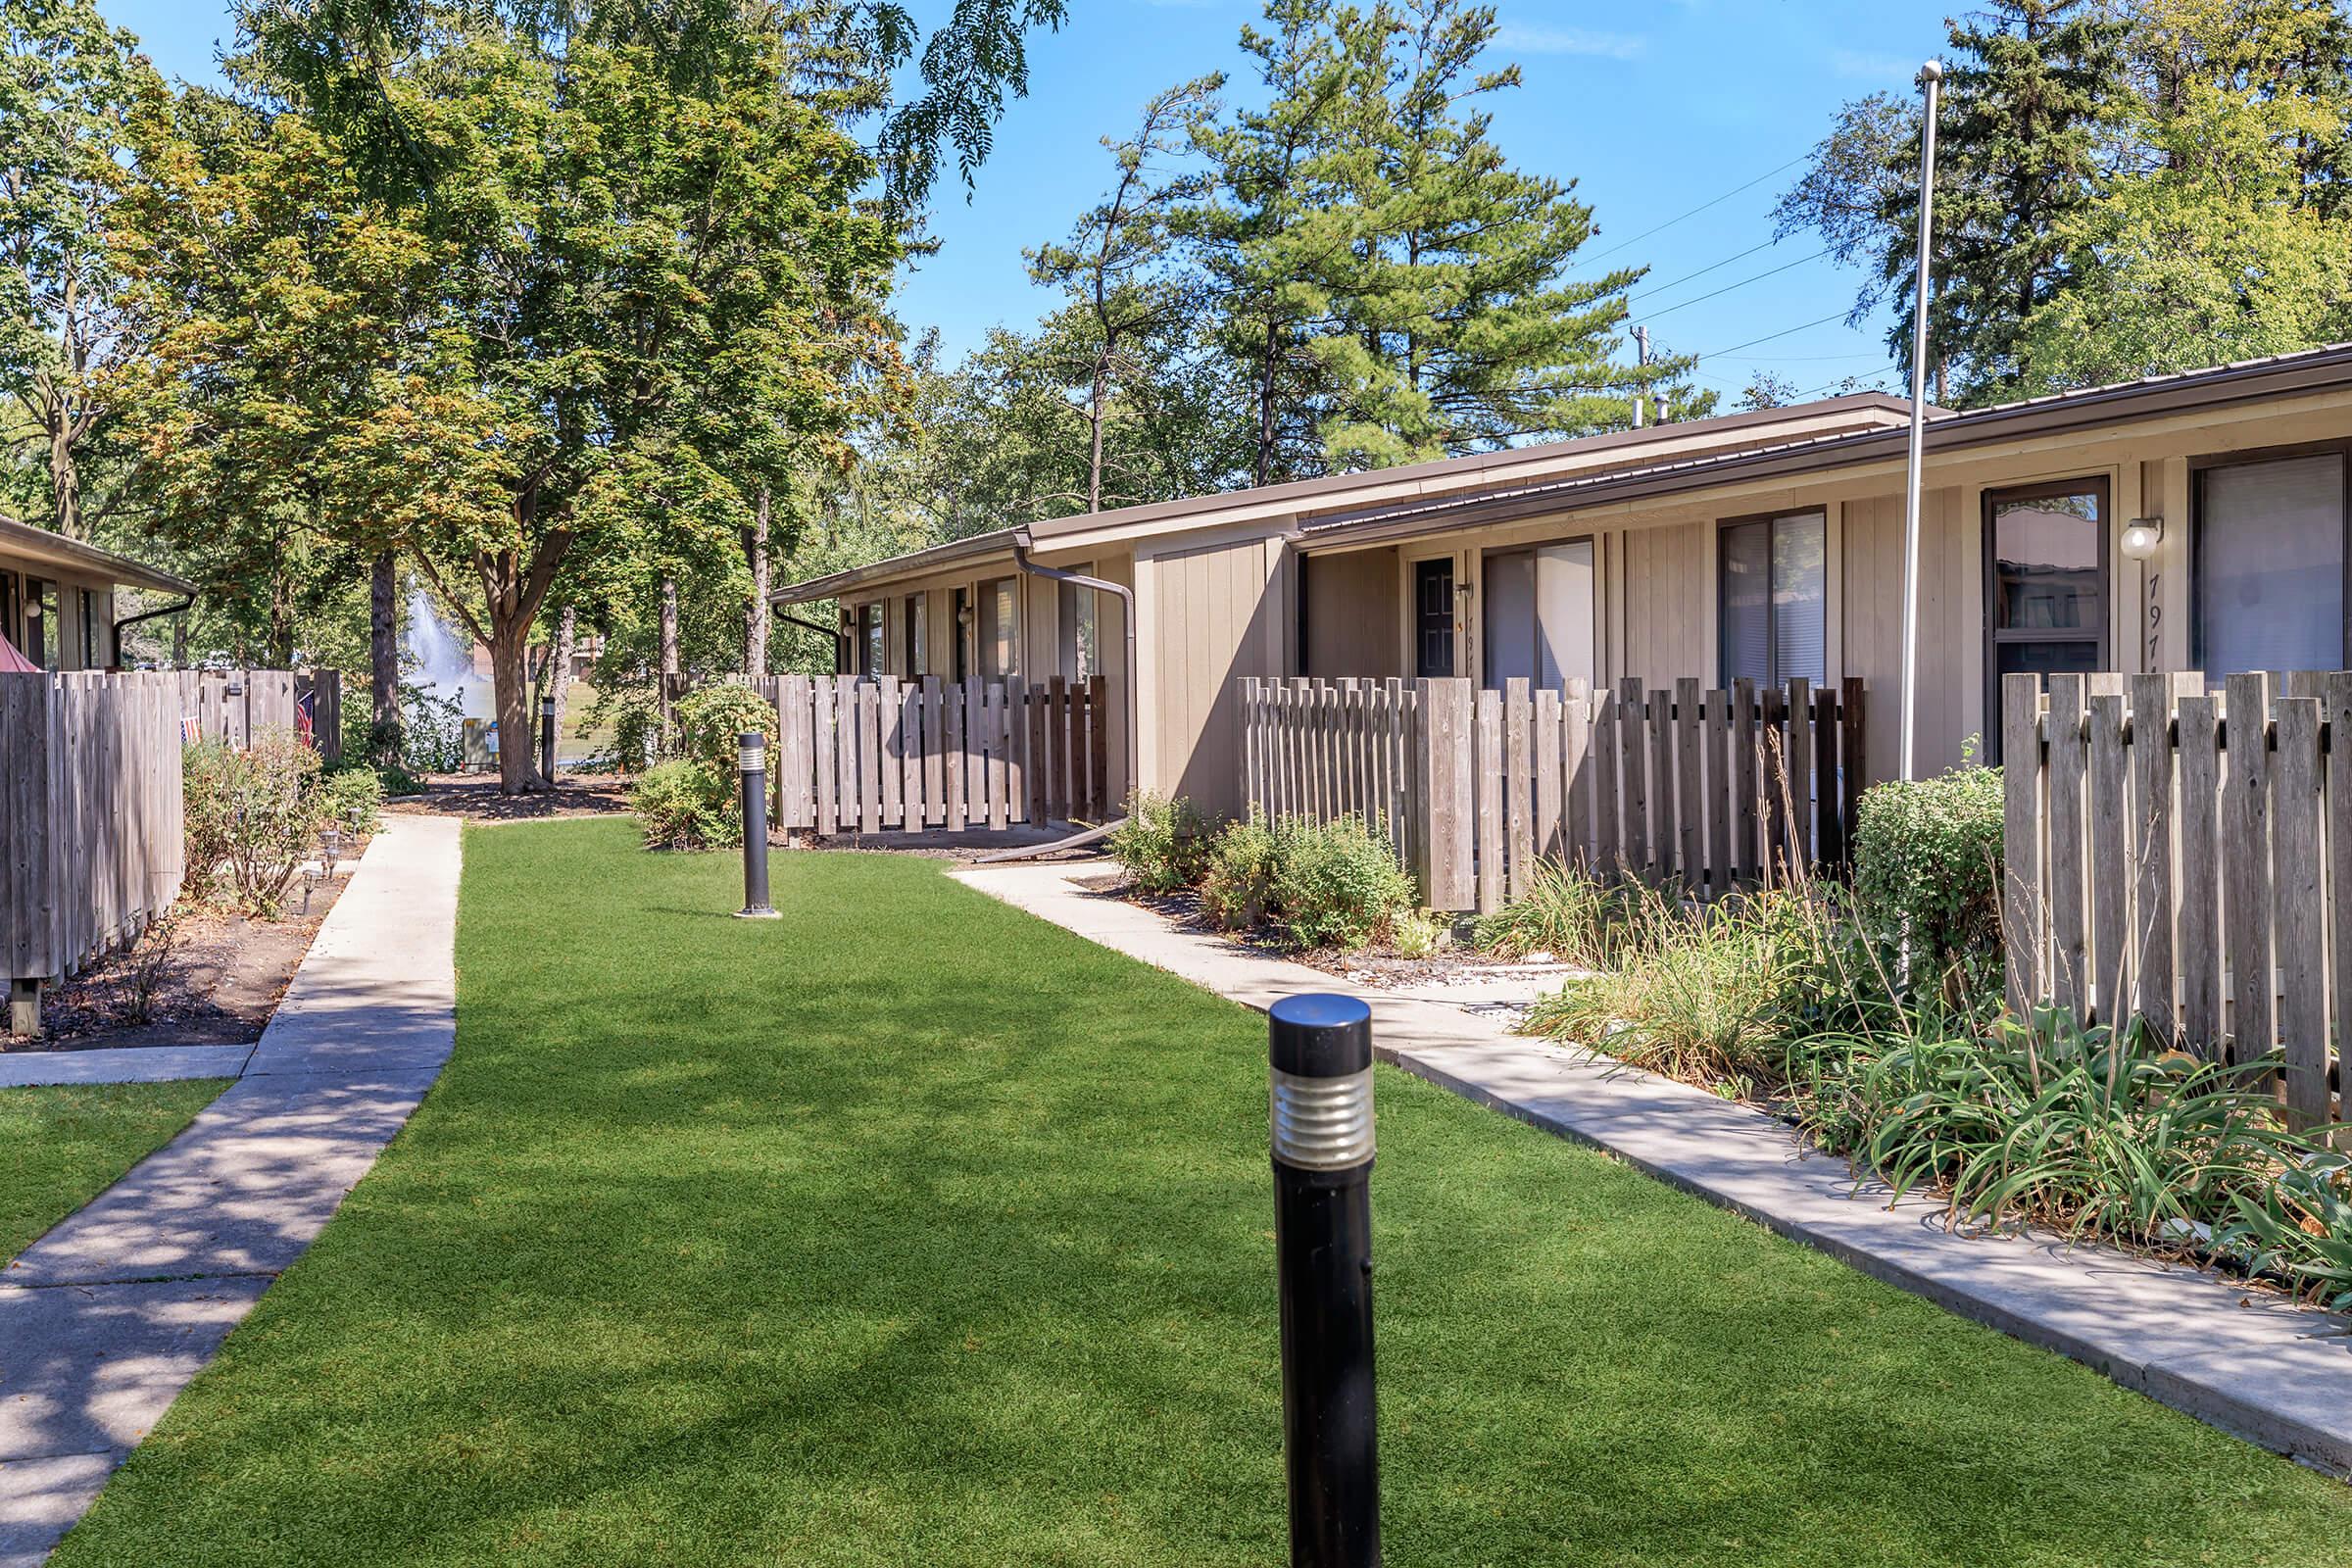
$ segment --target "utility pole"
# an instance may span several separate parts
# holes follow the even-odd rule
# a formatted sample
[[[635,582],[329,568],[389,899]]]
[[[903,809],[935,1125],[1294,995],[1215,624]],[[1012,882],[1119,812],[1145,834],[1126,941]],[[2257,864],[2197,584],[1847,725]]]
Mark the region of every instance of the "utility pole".
[[[1933,187],[1938,94],[1942,66],[1932,59],[1923,65],[1916,79],[1924,97],[1913,333],[1912,337],[1903,583],[1899,735],[1900,776],[1905,781],[1916,779],[1916,710],[1922,486],[1930,285]]]
[[[1638,361],[1640,366],[1645,368],[1649,358],[1648,335],[1646,325],[1634,327],[1634,335],[1638,349]],[[1643,428],[1645,385],[1638,388],[1633,401],[1633,426],[1637,429]]]

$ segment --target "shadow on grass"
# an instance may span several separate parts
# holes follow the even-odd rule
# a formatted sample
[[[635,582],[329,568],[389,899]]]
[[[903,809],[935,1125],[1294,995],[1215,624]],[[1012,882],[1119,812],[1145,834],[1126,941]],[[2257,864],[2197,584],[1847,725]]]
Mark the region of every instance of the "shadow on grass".
[[[440,1086],[316,1248],[276,1286],[68,1544],[60,1563],[315,1563],[1268,1564],[1282,1559],[1281,1442],[1260,1019],[960,889],[924,861],[806,854],[777,864],[778,923],[724,920],[730,858],[641,856],[625,822],[472,834],[460,935],[460,1049]],[[1383,1069],[1376,1206],[1388,1547],[1396,1563],[1993,1563],[2329,1562],[2352,1523],[2342,1492],[2051,1357],[1964,1323],[1614,1165]]]

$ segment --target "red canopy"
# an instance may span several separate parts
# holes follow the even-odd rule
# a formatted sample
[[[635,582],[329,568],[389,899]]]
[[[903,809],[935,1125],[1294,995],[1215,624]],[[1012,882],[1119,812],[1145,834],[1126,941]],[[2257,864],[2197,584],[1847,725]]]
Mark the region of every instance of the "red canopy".
[[[0,631],[0,673],[40,673],[40,667],[25,659],[4,633]]]

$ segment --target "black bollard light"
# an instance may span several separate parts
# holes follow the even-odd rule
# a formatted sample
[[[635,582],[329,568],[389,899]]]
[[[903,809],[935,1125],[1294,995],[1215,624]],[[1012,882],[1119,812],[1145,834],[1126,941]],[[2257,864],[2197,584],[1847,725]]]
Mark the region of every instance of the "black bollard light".
[[[543,775],[551,787],[555,784],[557,768],[557,715],[555,701],[550,697],[543,700],[541,707],[541,744]]]
[[[1376,1457],[1369,1178],[1375,1154],[1370,1008],[1358,998],[1320,994],[1285,998],[1270,1012],[1270,1095],[1291,1552],[1293,1568],[1374,1568],[1381,1562]]]
[[[765,750],[763,734],[756,731],[739,734],[741,796],[741,808],[744,827],[744,860],[746,906],[736,913],[739,918],[767,919],[781,917],[769,901]]]

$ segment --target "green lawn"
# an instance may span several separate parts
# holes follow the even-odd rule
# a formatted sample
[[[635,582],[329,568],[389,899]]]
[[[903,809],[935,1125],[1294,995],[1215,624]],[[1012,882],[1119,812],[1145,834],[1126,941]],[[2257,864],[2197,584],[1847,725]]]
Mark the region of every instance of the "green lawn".
[[[780,855],[777,924],[738,923],[735,860],[638,854],[629,823],[597,820],[469,832],[461,928],[459,1051],[443,1081],[310,1254],[274,1287],[68,1540],[58,1564],[960,1564],[1273,1565],[1285,1560],[1262,1019],[962,890],[922,859]],[[1387,1554],[1394,1564],[2341,1564],[2352,1534],[2352,1492],[2124,1392],[2087,1370],[1970,1325],[1582,1151],[1384,1068],[1376,1199]]]
[[[0,1262],[12,1257],[113,1183],[140,1159],[171,1139],[226,1086],[226,1080],[195,1080],[161,1084],[0,1089]]]

